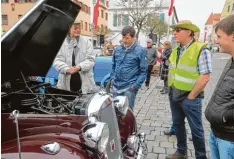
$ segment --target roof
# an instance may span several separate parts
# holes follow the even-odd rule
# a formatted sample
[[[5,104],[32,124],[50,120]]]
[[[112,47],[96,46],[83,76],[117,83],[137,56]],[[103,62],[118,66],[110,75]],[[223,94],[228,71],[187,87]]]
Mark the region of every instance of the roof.
[[[216,21],[220,21],[221,13],[211,13],[205,25],[213,25],[213,22]]]

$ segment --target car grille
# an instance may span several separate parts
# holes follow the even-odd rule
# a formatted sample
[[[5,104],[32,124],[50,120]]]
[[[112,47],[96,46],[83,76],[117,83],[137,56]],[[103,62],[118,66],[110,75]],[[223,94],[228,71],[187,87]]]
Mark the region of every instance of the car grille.
[[[109,159],[119,159],[123,158],[122,150],[121,141],[119,130],[118,123],[114,106],[110,105],[100,110],[99,114],[100,116],[100,120],[103,122],[107,123],[109,128],[109,140],[106,149],[107,154],[108,158]]]

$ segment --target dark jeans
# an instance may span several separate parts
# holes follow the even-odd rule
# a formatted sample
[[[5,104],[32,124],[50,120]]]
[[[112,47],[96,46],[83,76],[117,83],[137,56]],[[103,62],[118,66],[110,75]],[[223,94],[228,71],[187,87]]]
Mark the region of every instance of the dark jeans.
[[[152,68],[153,70],[153,65],[148,65],[148,69],[147,76],[145,84],[147,86],[149,86],[151,76]]]
[[[204,132],[202,122],[202,100],[201,98],[197,98],[193,100],[186,98],[183,100],[179,102],[178,101],[176,102],[172,100],[171,93],[169,96],[170,101],[170,105],[172,113],[173,125],[175,129],[175,134],[177,138],[177,150],[181,153],[187,153],[187,141],[185,123],[185,117],[187,118],[189,125],[190,126],[192,135],[193,143],[195,150],[195,155],[197,159],[201,159],[206,158],[206,152],[205,145]]]
[[[164,90],[165,88],[168,92],[168,79],[166,79],[168,78],[164,79]]]
[[[174,134],[175,134],[175,128],[173,124],[172,123],[170,130],[171,133]]]

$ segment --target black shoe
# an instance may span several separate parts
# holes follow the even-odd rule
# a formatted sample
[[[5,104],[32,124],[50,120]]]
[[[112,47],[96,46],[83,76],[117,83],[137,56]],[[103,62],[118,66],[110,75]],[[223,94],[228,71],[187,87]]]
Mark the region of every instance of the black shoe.
[[[167,135],[170,136],[175,134],[169,130],[165,130],[164,132],[163,130],[164,135]]]

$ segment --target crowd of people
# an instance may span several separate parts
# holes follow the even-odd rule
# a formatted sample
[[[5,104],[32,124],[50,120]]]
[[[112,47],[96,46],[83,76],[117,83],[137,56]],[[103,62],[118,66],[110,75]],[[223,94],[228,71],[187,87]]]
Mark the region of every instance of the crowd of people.
[[[172,118],[172,125],[170,130],[164,134],[169,135],[176,134],[177,142],[177,149],[174,154],[170,154],[165,158],[170,159],[183,159],[187,158],[187,134],[185,126],[185,118],[187,118],[191,131],[193,144],[195,149],[195,155],[197,159],[207,159],[206,152],[204,133],[202,122],[202,100],[204,97],[204,89],[209,81],[212,70],[212,59],[211,54],[205,43],[200,42],[194,38],[195,33],[199,32],[199,28],[190,21],[184,20],[175,25],[172,25],[174,39],[178,43],[177,47],[173,49],[169,41],[164,41],[162,54],[159,56],[158,51],[154,47],[151,39],[147,40],[147,48],[144,48],[137,43],[135,35],[137,31],[131,26],[127,26],[122,29],[122,39],[119,46],[114,46],[110,41],[105,47],[104,54],[111,56],[113,61],[110,79],[112,84],[113,96],[124,95],[128,97],[130,109],[134,110],[136,95],[144,82],[146,87],[150,86],[150,79],[153,66],[156,64],[159,58],[161,59],[160,66],[160,77],[164,82],[164,87],[160,92],[163,94],[168,94]],[[211,124],[210,144],[211,158],[216,159],[222,158],[229,159],[234,159],[234,14],[218,22],[216,27],[217,43],[220,47],[220,51],[230,54],[232,57],[226,66],[224,71],[216,87],[216,89],[206,109],[205,115],[207,119]],[[54,62],[54,66],[58,70],[59,74],[58,88],[74,91],[80,91],[87,94],[91,90],[95,89],[95,85],[92,72],[95,61],[95,55],[92,50],[92,46],[89,40],[86,41],[80,34],[80,22],[75,22],[72,27]]]

